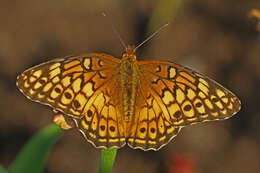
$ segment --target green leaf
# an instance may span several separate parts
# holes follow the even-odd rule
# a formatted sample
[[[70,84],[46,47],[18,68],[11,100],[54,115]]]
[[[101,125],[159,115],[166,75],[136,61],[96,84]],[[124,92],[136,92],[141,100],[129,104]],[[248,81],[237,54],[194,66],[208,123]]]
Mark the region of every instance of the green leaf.
[[[99,168],[99,173],[110,173],[112,169],[115,159],[117,151],[117,149],[102,149],[101,152],[101,160]]]
[[[48,153],[51,148],[58,138],[62,132],[62,129],[58,126],[55,124],[53,124],[48,126],[39,132],[25,145],[16,158],[9,169],[9,173],[42,173],[44,169],[44,167]]]
[[[175,17],[177,13],[179,8],[188,0],[161,0],[156,2],[158,3],[152,14],[152,16],[150,19],[148,29],[148,33],[154,32],[155,28],[157,28],[162,25],[169,22],[171,23]]]
[[[0,173],[7,173],[7,172],[0,164]]]

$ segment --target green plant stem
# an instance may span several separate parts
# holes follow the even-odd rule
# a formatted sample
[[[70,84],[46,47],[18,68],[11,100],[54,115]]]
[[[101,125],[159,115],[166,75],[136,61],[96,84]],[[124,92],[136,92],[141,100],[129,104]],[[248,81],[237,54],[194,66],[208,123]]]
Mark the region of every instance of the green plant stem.
[[[112,169],[115,159],[117,151],[117,149],[102,149],[101,152],[101,160],[99,168],[99,173],[110,173]]]

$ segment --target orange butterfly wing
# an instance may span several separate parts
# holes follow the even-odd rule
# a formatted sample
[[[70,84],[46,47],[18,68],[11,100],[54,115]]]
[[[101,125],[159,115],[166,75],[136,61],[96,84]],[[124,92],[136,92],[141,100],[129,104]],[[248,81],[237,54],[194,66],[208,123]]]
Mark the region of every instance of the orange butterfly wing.
[[[125,145],[124,129],[121,117],[118,110],[118,97],[116,97],[119,83],[118,82],[118,73],[120,60],[108,55],[102,54],[88,54],[75,57],[70,57],[53,60],[28,69],[19,76],[17,80],[17,85],[21,91],[25,96],[34,101],[48,105],[61,112],[65,115],[65,119],[73,119],[78,129],[88,141],[97,147],[109,148],[113,146],[118,147]]]
[[[153,90],[154,97],[160,98],[160,104],[163,109],[165,117],[168,121],[172,122],[174,126],[184,126],[205,121],[227,119],[239,111],[241,104],[238,98],[230,91],[211,79],[190,69],[174,63],[165,61],[141,61],[139,63],[143,78],[149,83],[149,87]]]
[[[136,110],[135,121],[132,126],[130,138],[128,140],[129,145],[134,148],[140,148],[144,150],[157,150],[168,143],[172,138],[176,136],[182,127],[192,124],[205,121],[227,119],[239,111],[240,107],[240,101],[233,93],[214,81],[190,69],[174,63],[165,61],[138,61],[139,66],[140,82],[138,97],[136,103]]]
[[[177,127],[173,126],[171,122],[167,120],[162,108],[160,104],[160,98],[153,94],[153,90],[148,86],[151,85],[142,78],[139,86],[137,95],[138,95],[136,102],[135,109],[135,116],[130,129],[130,134],[127,140],[128,145],[134,149],[138,148],[144,150],[158,150],[165,145],[179,133],[181,127]]]

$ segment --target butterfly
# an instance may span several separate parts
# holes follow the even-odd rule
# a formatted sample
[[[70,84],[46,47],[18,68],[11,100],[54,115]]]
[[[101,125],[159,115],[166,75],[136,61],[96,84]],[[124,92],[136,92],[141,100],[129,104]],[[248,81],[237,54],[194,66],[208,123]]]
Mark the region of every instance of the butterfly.
[[[211,79],[195,71],[172,62],[156,60],[137,61],[134,46],[127,46],[126,50],[121,59],[105,54],[95,53],[55,59],[30,68],[17,77],[17,85],[21,92],[29,99],[52,107],[58,115],[56,116],[54,121],[66,130],[72,127],[71,121],[75,126],[89,142],[98,148],[120,148],[127,144],[134,149],[138,148],[144,150],[158,150],[174,138],[180,131],[182,127],[200,122],[227,119],[239,111],[241,104],[238,98],[230,91]]]

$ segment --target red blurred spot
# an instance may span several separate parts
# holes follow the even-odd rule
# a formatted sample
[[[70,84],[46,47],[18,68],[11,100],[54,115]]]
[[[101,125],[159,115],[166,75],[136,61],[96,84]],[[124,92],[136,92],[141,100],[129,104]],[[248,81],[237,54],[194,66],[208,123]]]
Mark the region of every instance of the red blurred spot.
[[[174,155],[171,160],[171,164],[169,168],[169,173],[195,173],[195,161],[192,157],[184,155]]]

